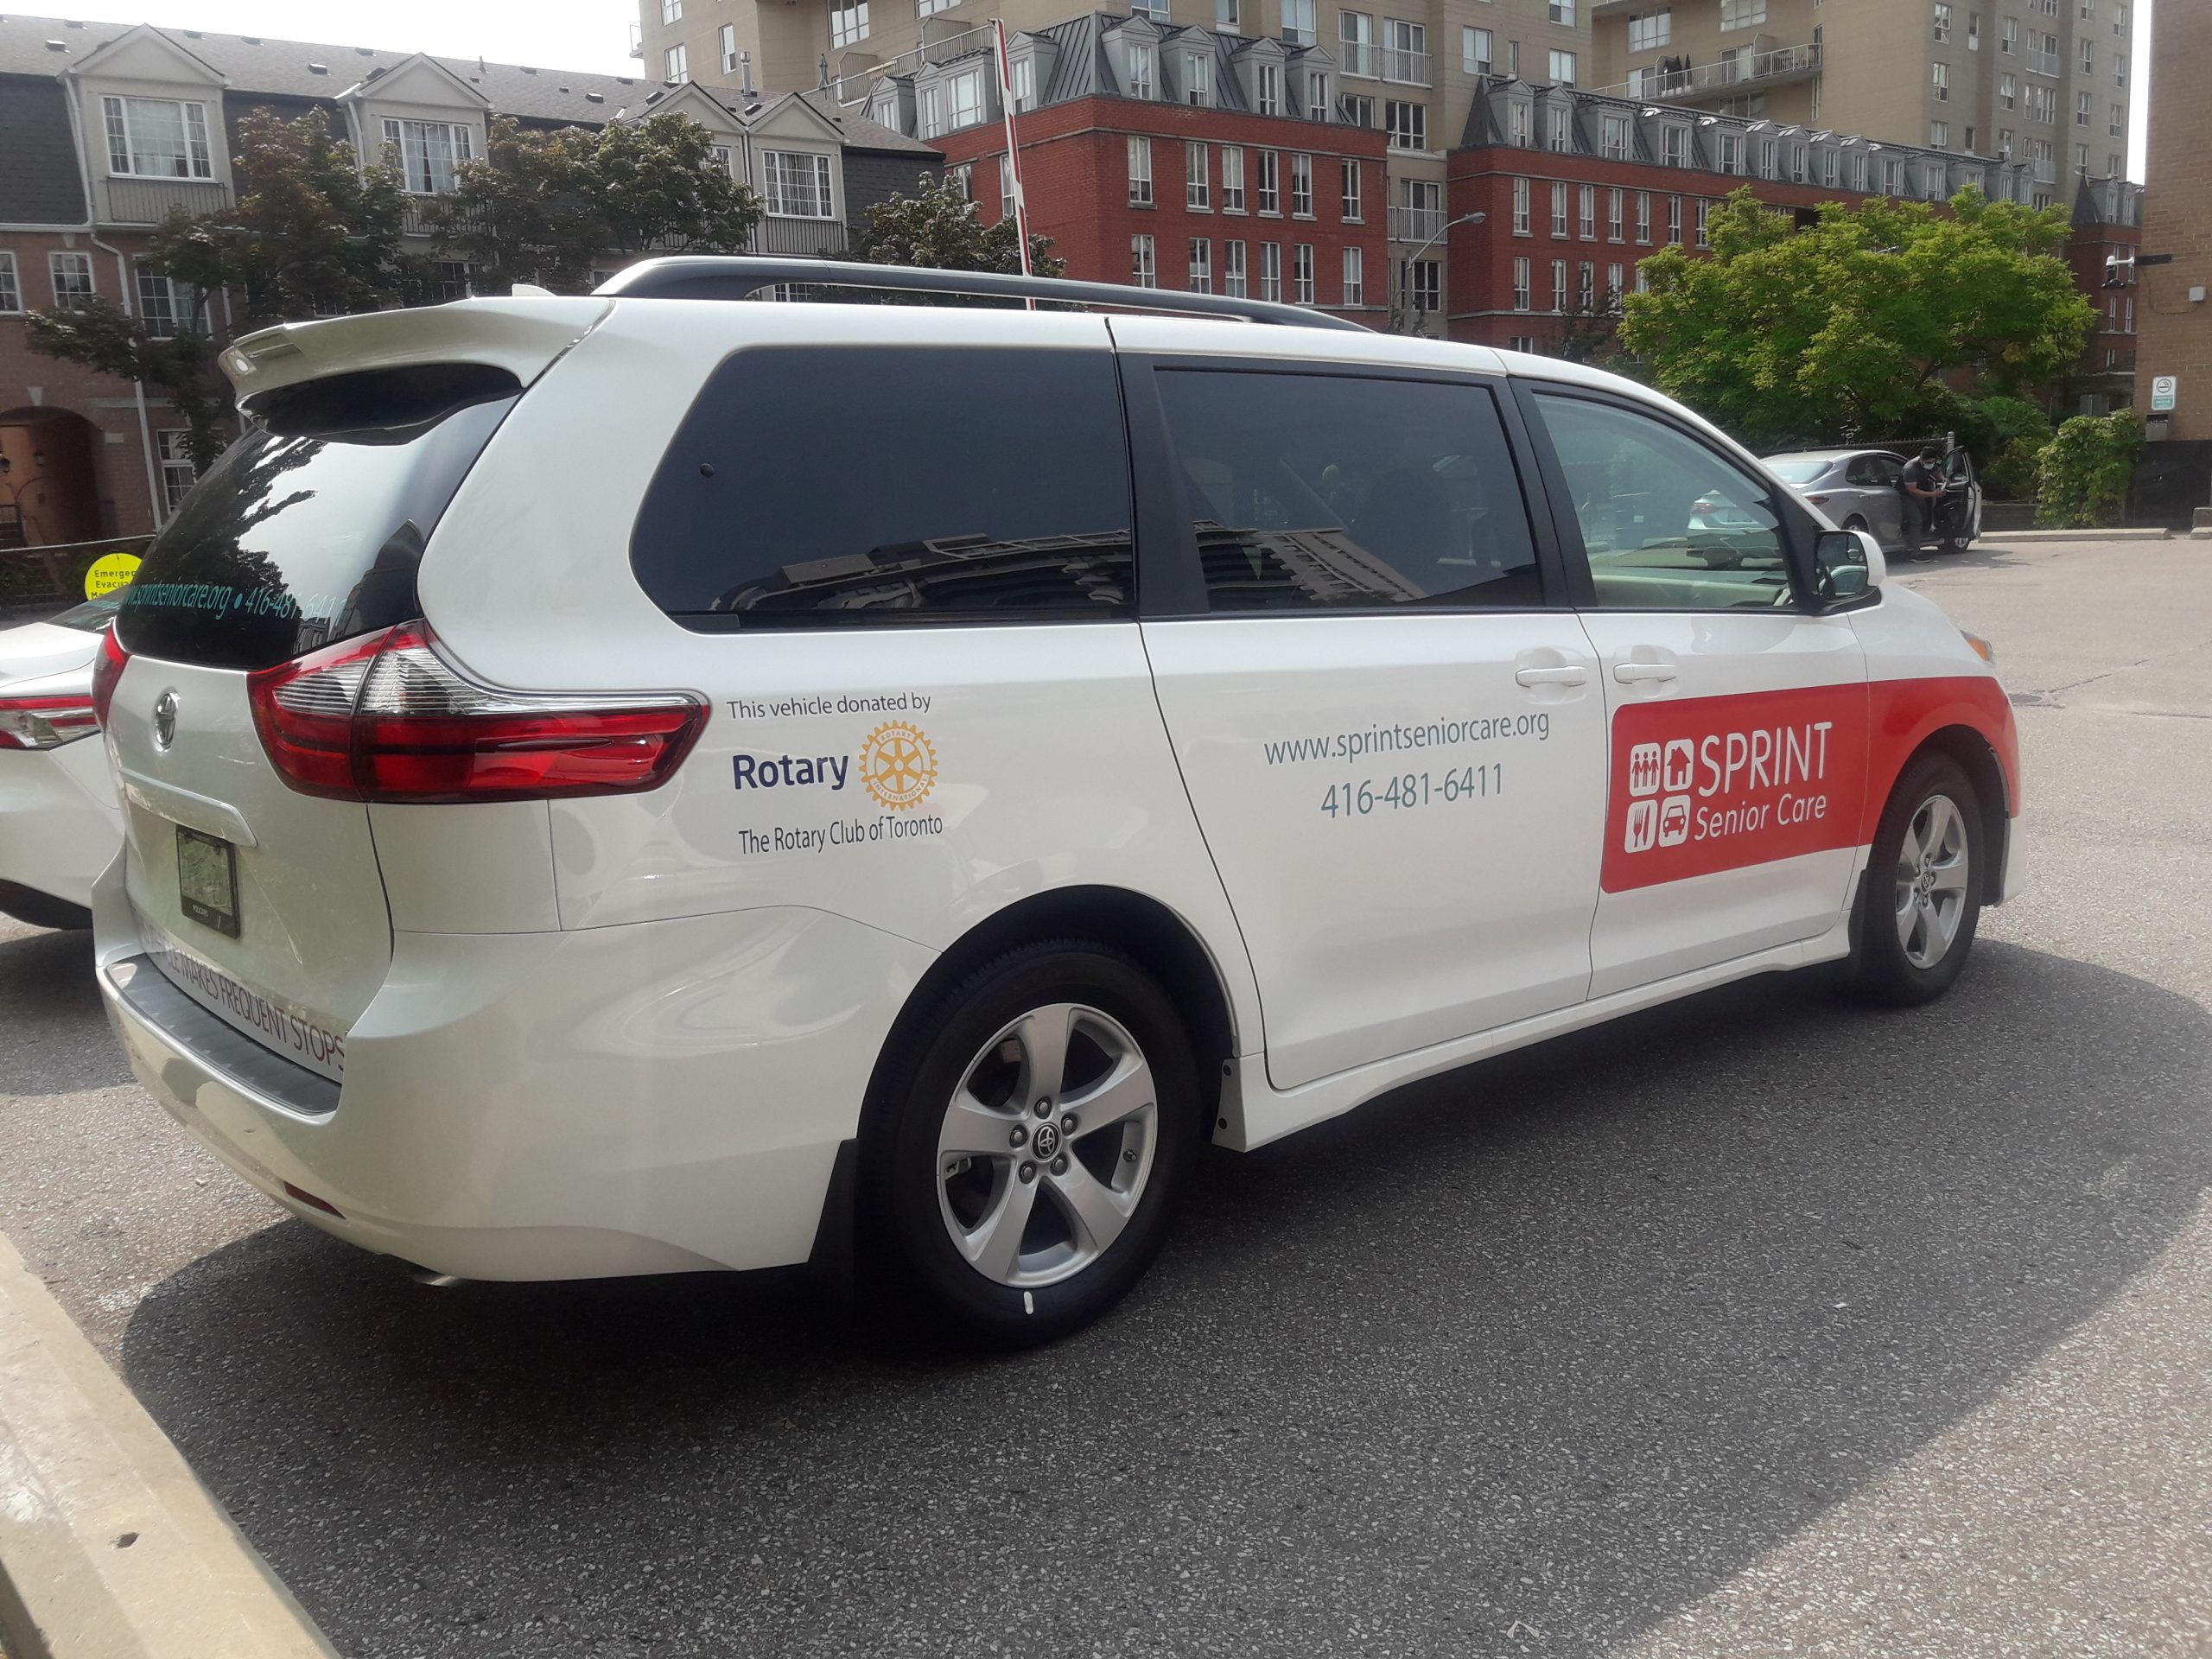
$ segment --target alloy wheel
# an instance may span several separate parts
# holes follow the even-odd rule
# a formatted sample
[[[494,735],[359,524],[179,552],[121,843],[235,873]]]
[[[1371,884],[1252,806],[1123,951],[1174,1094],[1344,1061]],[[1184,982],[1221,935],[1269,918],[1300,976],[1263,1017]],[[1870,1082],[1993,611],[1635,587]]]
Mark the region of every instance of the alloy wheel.
[[[1939,792],[1926,798],[1913,813],[1900,846],[1896,873],[1894,913],[1898,938],[1905,957],[1915,968],[1929,970],[1942,962],[1955,941],[1966,908],[1970,857],[1966,820],[1955,801]]]

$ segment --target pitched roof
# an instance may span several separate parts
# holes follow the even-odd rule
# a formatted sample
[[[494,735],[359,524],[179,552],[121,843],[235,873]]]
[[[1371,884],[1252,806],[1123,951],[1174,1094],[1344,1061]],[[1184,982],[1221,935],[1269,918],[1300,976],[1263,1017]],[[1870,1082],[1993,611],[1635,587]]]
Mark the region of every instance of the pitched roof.
[[[156,30],[226,76],[231,92],[277,94],[329,99],[378,71],[388,71],[417,55],[414,51],[326,44],[165,28]],[[663,83],[651,79],[434,56],[432,60],[486,97],[495,112],[531,118],[602,124],[624,105],[635,106]],[[0,17],[0,75],[55,76],[134,26],[10,15]]]

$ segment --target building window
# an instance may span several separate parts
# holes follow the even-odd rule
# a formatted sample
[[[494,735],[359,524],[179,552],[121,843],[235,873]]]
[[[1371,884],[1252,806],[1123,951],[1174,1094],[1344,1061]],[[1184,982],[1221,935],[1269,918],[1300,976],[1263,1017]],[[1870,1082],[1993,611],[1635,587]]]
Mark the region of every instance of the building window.
[[[181,505],[197,479],[197,471],[191,460],[188,446],[188,432],[182,429],[163,429],[156,433],[165,509],[173,513]]]
[[[1670,124],[1663,129],[1662,157],[1664,165],[1672,168],[1681,168],[1686,166],[1688,129]]]
[[[1293,246],[1292,299],[1294,303],[1310,306],[1316,303],[1314,252],[1313,245],[1300,244]]]
[[[1711,202],[1707,200],[1700,199],[1696,204],[1696,246],[1701,250],[1709,248],[1709,222]]]
[[[1609,115],[1601,118],[1601,152],[1605,158],[1614,160],[1627,160],[1629,156],[1629,122],[1627,117]]]
[[[1255,76],[1256,85],[1255,109],[1258,113],[1270,116],[1281,114],[1281,71],[1279,66],[1264,62],[1256,66]]]
[[[1281,251],[1280,243],[1268,242],[1261,245],[1261,299],[1269,301],[1280,301],[1281,297]]]
[[[1305,113],[1308,119],[1325,122],[1331,119],[1332,106],[1327,74],[1318,71],[1308,71],[1306,80],[1306,98]]]
[[[1595,265],[1589,262],[1583,262],[1579,267],[1578,308],[1585,314],[1593,313],[1598,309],[1595,289]]]
[[[195,102],[111,96],[103,99],[111,175],[167,179],[212,179],[213,171],[205,105]]]
[[[1555,238],[1565,238],[1568,234],[1568,211],[1567,198],[1568,188],[1565,183],[1554,182],[1550,188],[1550,234]]]
[[[1529,179],[1516,177],[1512,181],[1512,232],[1516,235],[1526,236],[1531,234],[1531,187]]]
[[[963,163],[947,168],[944,175],[945,181],[957,194],[963,203],[974,204],[976,199],[972,185],[972,163]]]
[[[2078,173],[2087,174],[2089,167],[2089,146],[2085,143],[2075,145],[2075,166]]]
[[[455,167],[473,158],[474,130],[469,125],[386,118],[383,123],[385,145],[402,169],[404,187],[410,194],[432,194],[448,193],[454,188]]]
[[[2000,21],[2000,54],[2012,55],[2017,54],[2018,39],[2018,20],[2007,16]]]
[[[1642,51],[1666,46],[1671,39],[1671,10],[1667,7],[1653,11],[1630,14],[1628,22],[1629,44],[1630,51]]]
[[[1950,138],[1949,123],[1941,120],[1931,120],[1929,124],[1929,145],[1934,149],[1948,149]]]
[[[868,0],[854,0],[854,3],[840,3],[838,0],[832,0],[830,15],[831,43],[833,47],[846,47],[868,39],[870,31]]]
[[[1015,216],[1017,207],[1013,157],[1010,153],[999,156],[999,177],[1000,213],[1001,218],[1010,218]]]
[[[1952,21],[1952,6],[1939,0],[1933,7],[1933,40],[1939,43],[1948,43],[1951,38]]]
[[[2080,73],[2086,74],[2094,74],[2094,45],[2090,40],[2084,38],[2079,42],[2080,54]]]
[[[1978,51],[1980,44],[1980,17],[1978,12],[1968,13],[1967,29],[1967,46],[1969,52]]]
[[[55,308],[61,311],[84,310],[97,294],[91,255],[79,251],[56,251],[49,253],[49,273]]]
[[[1808,178],[1807,159],[1808,156],[1807,146],[1802,143],[1793,143],[1790,150],[1790,181],[1800,184],[1806,182]]]
[[[1367,95],[1340,95],[1338,102],[1341,117],[1344,123],[1365,130],[1373,130],[1376,126],[1376,99]]]
[[[1742,173],[1741,153],[1741,136],[1733,132],[1724,132],[1719,135],[1718,143],[1719,169],[1723,175],[1738,176]]]
[[[1358,223],[1363,220],[1362,169],[1360,162],[1356,159],[1347,158],[1341,162],[1341,217],[1345,223]]]
[[[1427,151],[1426,106],[1420,103],[1389,100],[1385,103],[1389,148],[1408,151]]]
[[[1222,212],[1241,214],[1246,211],[1244,149],[1236,146],[1224,146],[1222,152]]]
[[[1933,95],[1936,102],[1948,101],[1950,92],[1950,79],[1948,64],[1938,61],[1931,64],[1930,70]]]
[[[1516,147],[1529,147],[1530,143],[1530,106],[1526,101],[1516,99],[1509,104],[1510,114],[1509,118],[1510,142]]]
[[[1142,288],[1156,288],[1157,279],[1155,239],[1151,234],[1136,234],[1131,238],[1132,267],[1131,281],[1134,285]]]
[[[1608,190],[1607,205],[1607,239],[1617,243],[1624,240],[1624,191],[1617,187]]]
[[[1999,79],[1998,95],[1999,102],[2003,108],[2009,110],[2016,109],[2018,105],[2017,81],[2013,73],[2001,73]]]
[[[1034,79],[1035,75],[1035,62],[1033,57],[1025,56],[1011,61],[1011,78],[1014,106],[1017,112],[1027,111],[1035,106]]]
[[[1554,153],[1567,153],[1571,148],[1572,114],[1567,108],[1554,105],[1548,108],[1547,115],[1547,148]]]
[[[1679,245],[1682,239],[1682,199],[1679,196],[1669,196],[1668,203],[1668,243],[1671,245]]]
[[[1637,197],[1636,224],[1636,243],[1648,246],[1651,242],[1651,207],[1649,192],[1638,191]]]
[[[1763,25],[1767,20],[1767,0],[1721,0],[1720,11],[1721,15],[1720,26],[1723,31]]]
[[[1431,258],[1406,263],[1402,268],[1402,295],[1406,308],[1422,315],[1440,309],[1440,263]]]
[[[1168,8],[1166,0],[1131,0],[1131,10],[1133,16],[1146,17],[1154,22],[1163,23],[1168,22]],[[938,0],[940,6],[953,3],[956,0]]]
[[[1554,49],[1549,52],[1550,79],[1555,83],[1568,87],[1575,86],[1578,70],[1578,55],[1575,52]]]
[[[1241,32],[1241,0],[1216,0],[1216,29],[1220,32],[1236,33]]]
[[[1428,85],[1430,78],[1424,25],[1385,17],[1383,23],[1382,71],[1383,79],[1422,86]]]
[[[1509,350],[1533,354],[1536,352],[1536,343],[1533,336],[1516,334],[1509,337],[1507,346]]]
[[[828,219],[834,217],[830,156],[821,153],[765,150],[761,156],[766,212],[774,216]]]
[[[1151,140],[1148,137],[1131,136],[1127,138],[1128,199],[1131,206],[1151,207],[1154,201]]]
[[[1210,168],[1209,146],[1204,143],[1192,141],[1186,143],[1186,208],[1192,211],[1211,212]]]
[[[1569,278],[1567,261],[1556,259],[1552,262],[1552,300],[1551,309],[1555,313],[1563,314],[1567,307]]]
[[[1573,27],[1575,22],[1575,0],[1549,0],[1548,11],[1548,21],[1554,24]]]
[[[20,277],[15,252],[0,249],[0,315],[20,314],[23,309]]]
[[[1376,73],[1372,15],[1345,10],[1339,14],[1339,68],[1343,73],[1373,78]]]
[[[201,316],[201,303],[197,291],[192,287],[141,267],[136,273],[140,315],[149,336],[157,339],[170,339],[180,332],[206,333]]]
[[[1291,162],[1291,210],[1294,217],[1310,218],[1313,217],[1313,159],[1309,154],[1294,154]]]
[[[1209,294],[1212,291],[1211,245],[1209,238],[1197,238],[1189,240],[1189,289],[1194,293]]]
[[[1346,308],[1364,305],[1363,275],[1363,251],[1357,245],[1344,247],[1342,251],[1342,303]]]
[[[2108,137],[2118,137],[2125,136],[2126,129],[2126,107],[2120,104],[2113,104],[2109,106]]]
[[[1617,315],[1620,309],[1620,302],[1624,291],[1624,268],[1619,263],[1608,264],[1605,308]]]
[[[1583,185],[1579,188],[1578,214],[1579,236],[1585,240],[1592,240],[1596,238],[1596,187],[1590,185]]]
[[[1317,0],[1281,0],[1282,38],[1294,44],[1310,47],[1315,43],[1318,10]]]
[[[680,43],[667,48],[664,56],[664,80],[671,84],[680,84],[688,80],[688,52],[686,45]]]
[[[1491,29],[1469,26],[1462,28],[1463,57],[1463,71],[1470,74],[1491,74],[1494,60],[1494,35]]]
[[[660,8],[662,21],[664,25],[680,21],[683,16],[683,0],[662,0]]]
[[[723,24],[717,31],[718,49],[721,72],[725,77],[737,74],[739,66],[738,51],[734,24]]]
[[[1281,212],[1279,184],[1279,153],[1270,149],[1255,152],[1256,168],[1257,211],[1263,215],[1279,215]]]
[[[1133,98],[1149,100],[1154,97],[1156,49],[1150,42],[1130,41],[1126,43],[1125,67],[1128,95]]]
[[[1518,313],[1528,313],[1530,308],[1530,288],[1531,262],[1527,257],[1516,257],[1512,268],[1513,287],[1513,310]]]
[[[2115,54],[2114,84],[2123,88],[2126,86],[2127,72],[2127,59],[2125,54]]]
[[[1223,292],[1236,298],[1248,296],[1247,245],[1243,240],[1224,241],[1223,251]]]
[[[1190,106],[1210,107],[1213,102],[1212,74],[1214,60],[1211,53],[1186,54],[1184,58],[1185,84],[1185,100]]]

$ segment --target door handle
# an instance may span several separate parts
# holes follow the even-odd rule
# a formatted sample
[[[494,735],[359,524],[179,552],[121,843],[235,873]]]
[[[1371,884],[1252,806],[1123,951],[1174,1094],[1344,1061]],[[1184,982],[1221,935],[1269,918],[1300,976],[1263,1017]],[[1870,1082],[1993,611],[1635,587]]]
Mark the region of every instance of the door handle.
[[[1586,683],[1587,673],[1584,666],[1576,664],[1560,666],[1522,668],[1516,671],[1515,677],[1518,684],[1528,687],[1547,684],[1577,685]]]
[[[1623,662],[1614,664],[1613,674],[1617,681],[1624,683],[1670,681],[1677,677],[1678,671],[1675,664],[1663,663]]]

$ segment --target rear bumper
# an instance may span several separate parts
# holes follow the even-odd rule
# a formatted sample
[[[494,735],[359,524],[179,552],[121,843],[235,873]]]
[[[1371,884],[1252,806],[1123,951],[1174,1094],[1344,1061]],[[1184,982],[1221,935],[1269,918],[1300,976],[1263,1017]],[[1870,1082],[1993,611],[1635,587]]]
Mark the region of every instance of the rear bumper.
[[[48,751],[0,751],[0,910],[23,914],[4,894],[9,887],[26,890],[30,897],[22,908],[35,910],[39,895],[79,909],[89,906],[92,884],[114,857],[122,840],[122,818],[103,746],[97,738],[86,738]],[[44,925],[60,925],[35,913],[22,918]]]
[[[803,1262],[813,1249],[840,1143],[855,1135],[869,1070],[899,1003],[929,961],[923,948],[822,912],[782,909],[563,934],[496,937],[397,935],[391,977],[348,1036],[342,1090],[238,1034],[175,990],[142,954],[104,880],[98,899],[99,982],[109,1015],[139,1080],[171,1115],[237,1173],[302,1219],[361,1247],[468,1279],[538,1281]]]

